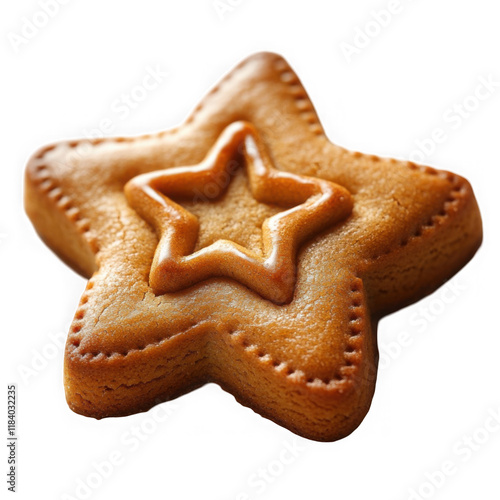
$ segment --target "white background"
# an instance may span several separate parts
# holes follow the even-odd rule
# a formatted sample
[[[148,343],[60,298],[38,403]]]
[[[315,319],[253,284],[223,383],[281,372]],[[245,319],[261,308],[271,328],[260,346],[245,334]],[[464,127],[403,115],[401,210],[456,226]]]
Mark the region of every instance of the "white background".
[[[372,14],[388,8],[389,0],[304,1],[222,0],[217,10],[212,1],[69,1],[28,39],[21,40],[23,26],[42,12],[38,1],[2,2],[0,19],[2,175],[0,188],[2,369],[3,402],[8,381],[18,383],[19,474],[17,499],[93,498],[214,499],[317,499],[500,498],[500,424],[485,430],[489,415],[500,412],[500,380],[498,310],[498,258],[500,86],[478,104],[472,97],[481,78],[500,82],[500,39],[498,2],[494,0],[402,0],[385,27]],[[278,51],[288,59],[307,88],[330,138],[344,147],[380,155],[407,158],[417,149],[416,141],[430,138],[436,127],[444,130],[446,139],[426,152],[424,162],[469,178],[482,209],[486,238],[475,259],[448,284],[426,299],[383,320],[379,325],[380,373],[372,407],[363,423],[350,437],[334,443],[316,443],[298,437],[240,405],[212,384],[146,414],[98,421],[73,414],[66,405],[62,385],[63,350],[49,336],[65,334],[85,284],[44,246],[33,230],[22,208],[23,172],[27,158],[37,147],[55,140],[83,137],[106,117],[114,123],[109,135],[132,135],[169,128],[179,123],[225,72],[249,54],[262,50]],[[113,102],[142,82],[149,66],[169,73],[134,109],[118,113]],[[121,457],[111,472],[96,474],[95,465],[111,458]],[[471,110],[465,119],[451,119],[465,100]],[[2,445],[2,471],[6,471],[7,449]],[[354,46],[357,52],[346,58],[346,43]],[[437,473],[447,461],[447,476]],[[76,486],[90,480],[91,490]],[[359,34],[368,29],[368,40]],[[7,486],[2,478],[2,496]]]

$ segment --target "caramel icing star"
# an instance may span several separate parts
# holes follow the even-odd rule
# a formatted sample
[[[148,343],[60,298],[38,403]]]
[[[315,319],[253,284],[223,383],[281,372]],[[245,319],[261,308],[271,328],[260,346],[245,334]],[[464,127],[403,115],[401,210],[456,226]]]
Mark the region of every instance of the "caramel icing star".
[[[203,162],[198,165],[157,171],[135,177],[124,187],[129,204],[158,232],[160,240],[150,272],[150,286],[157,295],[181,290],[211,277],[226,277],[234,279],[254,290],[263,297],[279,304],[287,303],[292,300],[296,274],[295,258],[299,245],[318,232],[348,216],[352,209],[352,200],[349,192],[335,183],[315,178],[278,171],[274,167],[254,127],[247,122],[235,122],[225,129]],[[296,206],[265,220],[262,229],[263,256],[231,241],[221,239],[192,254],[198,237],[199,225],[197,218],[167,196],[171,195],[209,199],[203,192],[206,185],[220,186],[222,191],[226,190],[234,156],[240,149],[243,154],[253,196],[260,202],[282,206]]]

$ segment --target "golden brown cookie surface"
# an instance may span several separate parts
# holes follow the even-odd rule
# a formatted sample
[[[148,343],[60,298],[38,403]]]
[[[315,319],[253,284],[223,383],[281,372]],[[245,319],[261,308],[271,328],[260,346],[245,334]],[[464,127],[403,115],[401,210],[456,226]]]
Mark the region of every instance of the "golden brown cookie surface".
[[[67,262],[90,280],[68,337],[65,364],[65,381],[67,400],[73,411],[98,418],[134,413],[213,380],[250,407],[302,435],[319,440],[339,439],[354,430],[367,412],[374,389],[377,359],[375,331],[378,318],[429,293],[467,263],[481,242],[481,222],[475,198],[467,181],[453,174],[402,162],[347,151],[327,141],[310,101],[295,74],[280,56],[264,53],[250,57],[226,76],[179,129],[150,136],[59,143],[36,153],[29,162],[26,181],[26,209],[42,238]]]

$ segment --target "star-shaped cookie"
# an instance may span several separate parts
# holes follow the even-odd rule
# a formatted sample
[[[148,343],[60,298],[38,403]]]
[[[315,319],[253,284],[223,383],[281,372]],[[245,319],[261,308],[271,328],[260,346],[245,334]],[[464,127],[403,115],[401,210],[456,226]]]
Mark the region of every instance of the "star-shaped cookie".
[[[98,418],[134,414],[213,380],[244,404],[301,435],[322,441],[342,438],[357,427],[368,410],[375,386],[377,361],[376,330],[378,318],[428,294],[457,272],[476,252],[482,237],[480,214],[470,184],[458,175],[411,163],[348,151],[328,141],[306,92],[283,57],[261,52],[242,62],[217,85],[179,128],[153,135],[61,142],[41,149],[29,161],[26,178],[26,209],[42,239],[67,263],[89,280],[69,333],[65,358],[65,386],[68,403],[75,412]]]

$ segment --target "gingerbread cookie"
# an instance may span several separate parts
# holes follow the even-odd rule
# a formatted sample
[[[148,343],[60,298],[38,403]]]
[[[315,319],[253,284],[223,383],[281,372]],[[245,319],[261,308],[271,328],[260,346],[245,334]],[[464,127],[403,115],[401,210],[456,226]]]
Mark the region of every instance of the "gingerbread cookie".
[[[89,280],[69,333],[65,358],[65,387],[68,404],[75,412],[97,418],[134,414],[213,380],[247,406],[299,434],[317,440],[337,440],[355,430],[368,410],[375,386],[377,360],[376,329],[378,318],[430,293],[460,269],[478,249],[482,235],[480,214],[469,182],[454,174],[405,162],[348,151],[329,142],[301,83],[285,61],[278,55],[263,52],[246,59],[217,85],[180,128],[152,135],[62,142],[43,148],[29,160],[26,177],[26,209],[40,236],[63,260]]]

